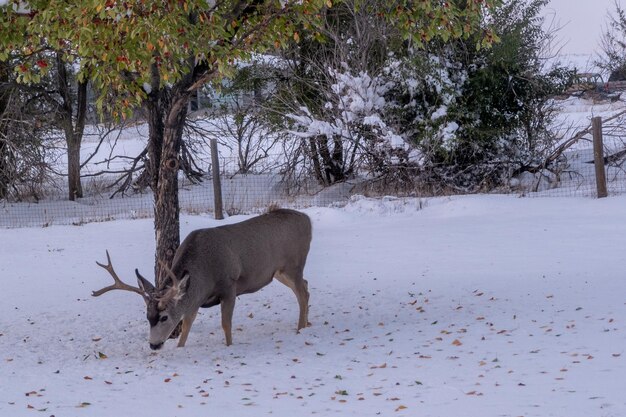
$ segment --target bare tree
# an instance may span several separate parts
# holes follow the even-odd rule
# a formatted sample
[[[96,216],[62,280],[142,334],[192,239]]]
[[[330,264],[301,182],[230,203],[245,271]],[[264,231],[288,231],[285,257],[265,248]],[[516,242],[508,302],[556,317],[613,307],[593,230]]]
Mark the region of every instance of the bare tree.
[[[614,11],[608,13],[606,25],[601,38],[601,46],[602,52],[597,63],[602,69],[609,73],[609,81],[626,80],[626,12],[622,7],[618,1],[614,1]]]
[[[308,39],[295,46],[285,54],[289,77],[285,80],[278,96],[278,105],[294,132],[302,138],[300,151],[309,160],[312,173],[321,185],[328,185],[345,180],[352,175],[365,154],[363,150],[367,148],[375,137],[385,135],[387,127],[379,124],[380,119],[371,118],[378,109],[357,107],[360,102],[368,103],[372,95],[381,96],[383,87],[376,77],[386,60],[392,40],[398,36],[383,17],[370,11],[381,10],[381,2],[377,0],[360,1],[348,0],[327,11],[324,23],[320,30],[325,42]]]
[[[31,198],[38,201],[44,192],[43,185],[50,182],[51,169],[47,157],[48,146],[43,145],[49,132],[45,131],[49,126],[46,113],[41,111],[36,101],[28,100],[28,96],[23,93],[18,86],[11,81],[9,76],[10,66],[5,63],[0,63],[0,199],[8,199],[21,200]]]
[[[271,154],[277,144],[285,139],[286,133],[268,121],[260,102],[243,94],[236,94],[228,105],[221,108],[212,114],[206,121],[208,125],[208,135],[217,138],[222,145],[229,149],[235,154],[237,162],[237,174],[247,174],[253,172],[261,172],[270,168],[265,162],[271,159]]]

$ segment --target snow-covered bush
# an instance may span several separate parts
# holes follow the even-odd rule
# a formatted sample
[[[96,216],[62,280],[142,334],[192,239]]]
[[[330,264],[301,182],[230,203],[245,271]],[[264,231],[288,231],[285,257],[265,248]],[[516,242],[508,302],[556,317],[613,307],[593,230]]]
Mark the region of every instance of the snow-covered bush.
[[[546,0],[508,0],[493,12],[489,21],[501,40],[489,49],[475,49],[476,38],[431,45],[425,51],[417,50],[392,63],[387,70],[394,86],[388,99],[393,101],[391,108],[397,121],[394,125],[402,127],[397,132],[419,149],[420,163],[420,175],[425,182],[438,183],[464,192],[490,188],[507,183],[510,176],[521,168],[539,164],[545,151],[554,138],[547,127],[554,112],[549,98],[563,89],[572,73],[561,68],[545,71],[542,61],[542,50],[550,34],[545,32],[541,25],[540,11]]]
[[[284,91],[288,91],[283,112],[289,130],[301,140],[301,152],[309,158],[315,175],[322,184],[332,184],[354,175],[388,179],[433,190],[450,189],[465,192],[487,189],[506,184],[513,173],[541,164],[543,154],[554,139],[548,129],[552,112],[549,98],[563,88],[571,74],[563,69],[544,70],[542,60],[543,47],[551,35],[543,30],[540,13],[547,0],[506,0],[487,17],[485,24],[493,28],[500,40],[490,48],[476,49],[481,33],[466,39],[431,42],[423,49],[395,40],[393,34],[380,29],[375,17],[355,15],[330,28],[327,43],[311,41],[297,47],[288,61],[293,63]],[[375,36],[364,36],[366,26]]]
[[[394,127],[387,123],[386,116],[389,105],[385,97],[394,84],[381,75],[371,75],[364,71],[354,74],[344,62],[340,69],[329,68],[328,75],[332,81],[324,92],[325,98],[321,114],[314,115],[308,107],[302,105],[294,112],[286,115],[293,122],[292,133],[298,137],[310,140],[332,141],[337,144],[341,143],[348,152],[338,163],[342,172],[348,174],[358,167],[375,175],[384,173],[390,167],[399,162],[399,158],[407,151],[405,140],[395,132]],[[339,179],[332,176],[335,170],[328,170],[327,177],[330,184]]]

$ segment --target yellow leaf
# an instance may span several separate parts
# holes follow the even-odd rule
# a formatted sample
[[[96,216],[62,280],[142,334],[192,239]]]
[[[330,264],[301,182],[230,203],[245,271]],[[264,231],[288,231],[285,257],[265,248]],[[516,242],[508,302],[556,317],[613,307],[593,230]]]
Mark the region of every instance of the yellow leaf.
[[[397,407],[395,411],[397,412],[398,411],[402,410],[407,409],[407,407],[403,405],[401,405]]]
[[[452,345],[457,346],[463,345],[462,344],[462,342],[460,340],[456,339],[452,342]]]

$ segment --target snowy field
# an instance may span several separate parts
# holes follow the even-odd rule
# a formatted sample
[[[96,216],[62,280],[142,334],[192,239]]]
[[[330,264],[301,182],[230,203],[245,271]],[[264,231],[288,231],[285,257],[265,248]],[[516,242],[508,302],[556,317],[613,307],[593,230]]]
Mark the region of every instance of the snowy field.
[[[122,220],[81,225],[2,230],[0,270],[3,286],[0,308],[0,416],[293,416],[298,415],[460,417],[532,416],[545,417],[616,417],[626,415],[626,279],[626,247],[625,196],[603,199],[523,198],[483,195],[434,199],[355,199],[344,208],[307,208],[314,225],[313,243],[305,272],[310,287],[310,327],[296,335],[297,305],[291,290],[277,283],[238,299],[234,319],[234,344],[226,348],[216,308],[200,311],[185,348],[177,348],[172,340],[156,353],[149,350],[143,301],[132,293],[116,292],[92,299],[90,291],[108,285],[111,277],[93,262],[104,259],[108,247],[118,274],[131,282],[135,266],[149,276],[154,252],[152,220]],[[197,228],[240,221],[248,216],[236,216],[220,222],[203,215],[182,217],[182,236]]]

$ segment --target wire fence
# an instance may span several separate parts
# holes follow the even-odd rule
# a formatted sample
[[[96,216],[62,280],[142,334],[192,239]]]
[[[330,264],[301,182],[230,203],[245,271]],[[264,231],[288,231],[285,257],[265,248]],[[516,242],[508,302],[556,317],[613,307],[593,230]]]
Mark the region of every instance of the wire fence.
[[[520,180],[527,182],[521,189],[527,192],[527,196],[601,197],[626,193],[626,145],[625,132],[623,128],[623,116],[625,112],[621,111],[617,116],[606,119],[614,122],[603,125],[602,117],[593,117],[591,123],[581,129],[571,138],[560,141],[559,148],[565,150],[552,161],[550,169],[546,169],[541,173]]]
[[[64,224],[79,224],[120,219],[148,218],[154,216],[154,200],[150,189],[128,195],[111,198],[112,190],[106,186],[114,181],[113,177],[85,178],[84,187],[86,196],[76,201],[67,201],[62,177],[45,198],[29,202],[0,202],[0,228],[41,227]],[[265,211],[270,205],[297,208],[346,204],[353,194],[366,194],[368,190],[363,179],[344,182],[325,188],[320,186],[313,180],[302,177],[297,184],[284,182],[279,172],[280,161],[274,161],[270,164],[273,168],[264,167],[260,173],[242,175],[237,173],[238,165],[236,157],[220,157],[222,198],[224,211],[229,215],[260,212]],[[597,190],[595,174],[593,145],[589,138],[582,138],[578,144],[563,155],[558,172],[531,173],[515,180],[519,183],[507,191],[529,197],[596,197]],[[213,184],[209,176],[197,184],[193,184],[181,176],[179,194],[181,212],[190,214],[211,213],[215,212]],[[626,148],[621,140],[609,140],[604,149],[606,166],[605,170],[609,195],[626,194]],[[423,187],[411,190],[385,189],[376,191],[378,195],[429,197],[423,193]],[[205,166],[206,173],[212,171]]]
[[[520,191],[521,195],[529,197],[583,197],[594,198],[598,196],[594,159],[594,153],[593,148],[587,147],[568,152],[557,174],[546,172],[522,178],[523,185]],[[605,158],[606,162],[605,167],[606,185],[609,196],[613,195],[626,194],[626,159],[612,160]],[[608,149],[604,155],[614,155],[621,151]]]
[[[110,198],[110,194],[102,191],[101,178],[97,184],[85,183],[84,188],[88,191],[86,197],[71,201],[65,200],[61,194],[51,195],[37,202],[0,202],[0,228],[28,227],[42,227],[65,224],[81,225],[85,223],[124,219],[150,218],[154,216],[154,197],[149,189],[141,193]],[[233,175],[221,177],[222,198],[224,211],[229,215],[245,213],[263,212],[270,206],[276,204],[284,207],[301,208],[312,206],[326,206],[345,203],[350,197],[351,183],[344,183],[328,188],[322,188],[312,185],[308,187],[301,186],[297,192],[284,184],[279,174],[264,174]],[[181,177],[179,192],[179,203],[181,212],[191,214],[214,213],[214,190],[210,177],[195,185]]]

